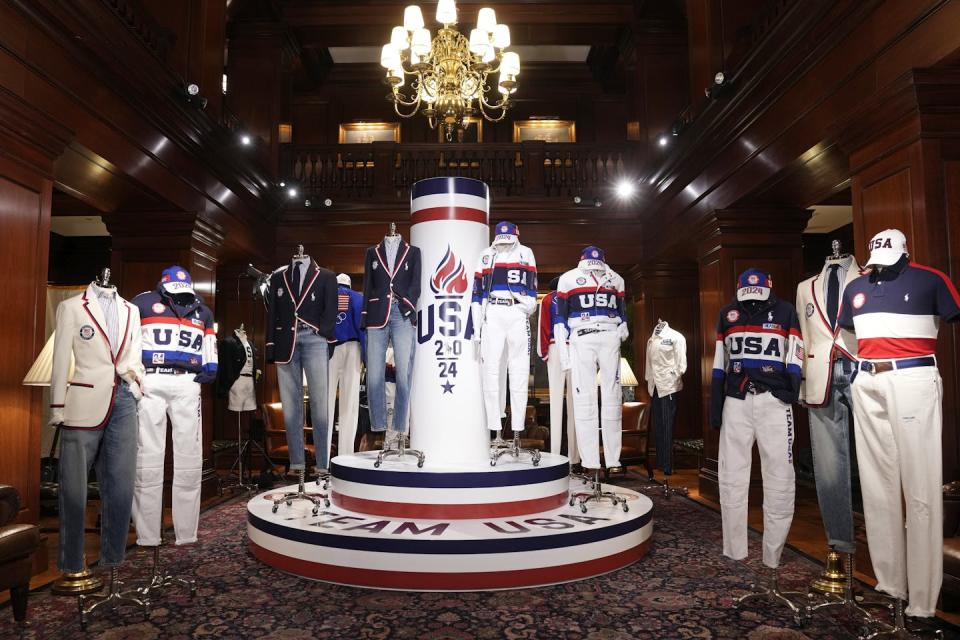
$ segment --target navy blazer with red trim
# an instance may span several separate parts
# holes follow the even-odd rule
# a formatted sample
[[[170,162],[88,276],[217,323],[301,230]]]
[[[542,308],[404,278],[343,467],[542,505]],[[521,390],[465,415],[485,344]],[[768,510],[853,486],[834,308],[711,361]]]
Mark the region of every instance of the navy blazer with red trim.
[[[329,270],[321,267],[312,259],[310,265],[305,271],[303,284],[298,295],[292,292],[290,272],[293,264],[279,268],[271,274],[267,296],[268,321],[266,326],[265,349],[267,362],[285,364],[291,360],[296,346],[296,329],[298,321],[304,323],[325,338],[333,338],[337,309],[337,284],[335,274]]]
[[[362,313],[362,327],[367,328],[382,328],[387,324],[391,311],[391,294],[399,299],[401,312],[404,318],[416,325],[416,307],[420,296],[421,258],[420,249],[409,244],[401,239],[396,258],[394,271],[390,272],[386,258],[387,255],[384,242],[367,249],[364,270],[364,307]]]

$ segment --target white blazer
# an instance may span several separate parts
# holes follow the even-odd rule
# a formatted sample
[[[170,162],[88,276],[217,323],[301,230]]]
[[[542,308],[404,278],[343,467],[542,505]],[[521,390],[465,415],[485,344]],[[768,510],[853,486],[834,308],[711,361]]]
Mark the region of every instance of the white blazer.
[[[832,376],[832,363],[836,349],[854,361],[857,357],[857,342],[854,332],[844,329],[832,329],[828,320],[824,289],[830,266],[849,259],[849,265],[840,292],[841,299],[847,285],[862,274],[861,269],[853,255],[839,260],[828,257],[820,273],[798,284],[796,305],[805,352],[800,395],[800,400],[807,406],[815,407],[822,406],[829,402],[829,392]]]
[[[68,428],[103,428],[109,420],[118,386],[122,379],[130,383],[130,390],[138,399],[142,394],[140,383],[144,371],[141,359],[141,327],[139,310],[117,294],[116,302],[119,316],[117,356],[113,355],[106,331],[105,317],[92,283],[85,292],[61,302],[57,309],[51,385],[52,422],[61,422]],[[71,352],[75,361],[74,377],[68,381]]]

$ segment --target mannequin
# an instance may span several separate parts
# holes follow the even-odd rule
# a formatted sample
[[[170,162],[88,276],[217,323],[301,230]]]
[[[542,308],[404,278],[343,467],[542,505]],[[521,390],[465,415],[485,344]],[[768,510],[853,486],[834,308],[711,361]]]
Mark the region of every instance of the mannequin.
[[[359,415],[361,366],[366,348],[366,333],[362,328],[362,316],[363,296],[352,289],[350,276],[342,273],[337,276],[338,290],[338,308],[333,340],[330,346],[330,377],[328,401],[329,425],[334,425],[334,412],[338,387],[340,407],[338,434],[338,455],[353,454]],[[332,437],[332,427],[328,433],[328,439]]]
[[[667,477],[672,475],[673,431],[677,408],[677,394],[682,388],[682,376],[686,370],[686,341],[683,335],[670,327],[666,321],[659,319],[647,343],[646,354],[645,377],[649,393],[652,399],[652,418],[656,447],[657,465]]]
[[[558,305],[556,292],[560,278],[556,277],[550,283],[551,292],[544,296],[539,304],[538,337],[538,354],[547,364],[548,379],[550,398],[550,438],[552,454],[560,454],[563,428],[564,398],[566,398],[567,428],[567,455],[572,465],[578,465],[580,461],[577,449],[573,402],[573,388],[569,371],[562,370],[559,352],[556,342],[554,327],[559,321],[557,314]]]
[[[261,371],[255,367],[256,352],[248,337],[243,322],[233,333],[218,344],[219,367],[216,385],[218,395],[228,397],[228,410],[238,412],[252,411],[256,409],[255,381],[259,379]]]
[[[806,354],[803,364],[803,379],[800,390],[800,399],[809,410],[812,453],[819,504],[830,548],[851,558],[855,550],[851,480],[852,395],[850,385],[857,357],[857,345],[853,332],[836,326],[844,288],[861,274],[859,265],[853,256],[841,252],[841,242],[834,240],[821,272],[798,285],[796,303]]]
[[[935,358],[939,321],[960,321],[960,296],[949,278],[937,269],[910,263],[905,234],[893,228],[877,233],[870,241],[869,273],[850,281],[843,293],[838,326],[856,331],[859,362],[852,386],[856,448],[867,536],[879,589],[899,601],[909,599],[908,616],[933,617],[943,575],[942,532],[942,384]],[[904,497],[906,513],[901,506],[900,494]]]
[[[620,454],[622,443],[622,395],[619,376],[620,345],[629,335],[625,312],[623,278],[605,263],[603,250],[589,245],[583,250],[577,267],[563,274],[559,280],[557,292],[557,321],[554,325],[555,344],[558,348],[562,370],[571,372],[574,395],[574,414],[577,444],[583,468],[596,470],[600,468],[600,442],[598,427],[603,431],[604,462],[607,468],[620,466]],[[596,380],[598,369],[600,376],[600,413],[598,426]]]
[[[83,293],[61,302],[56,311],[56,329],[51,376],[51,424],[61,426],[59,468],[59,503],[60,525],[58,567],[63,573],[73,574],[85,571],[84,546],[84,517],[87,499],[87,480],[90,469],[96,464],[103,515],[99,566],[114,569],[123,563],[136,478],[137,458],[137,406],[142,394],[143,367],[141,363],[141,323],[139,310],[121,297],[110,281],[110,270],[105,268]],[[76,361],[71,379],[71,357]]]
[[[139,408],[139,425],[137,479],[133,515],[139,545],[152,547],[160,545],[164,462],[168,417],[174,446],[174,472],[171,495],[174,528],[178,545],[196,542],[199,516],[202,461],[201,385],[214,382],[218,368],[217,349],[213,314],[193,289],[191,275],[183,267],[171,266],[163,271],[156,290],[139,294],[133,301],[143,318],[142,357],[146,371],[144,396]]]
[[[482,385],[487,426],[489,430],[495,432],[494,446],[505,444],[501,436],[500,407],[501,363],[506,356],[510,387],[511,427],[516,439],[523,430],[528,391],[530,335],[528,319],[536,307],[537,272],[535,259],[531,249],[519,243],[519,228],[515,225],[506,221],[496,224],[494,239],[490,247],[482,252],[475,270],[471,310],[475,330],[473,338],[480,343]]]
[[[419,248],[408,245],[397,231],[395,222],[390,224],[382,242],[367,249],[365,263],[361,323],[367,334],[367,386],[372,430],[376,432],[387,431],[383,443],[384,450],[397,449],[400,435],[406,430],[409,413],[409,397],[416,336],[416,308],[420,294],[421,255]],[[396,398],[393,424],[388,432],[385,383],[386,351],[391,344],[394,350],[396,366]]]
[[[289,452],[289,468],[300,474],[305,470],[304,423],[304,376],[311,391],[309,404],[318,473],[325,474],[329,463],[327,394],[328,382],[328,339],[332,338],[336,316],[337,286],[333,272],[321,267],[305,253],[303,245],[298,244],[290,264],[279,268],[271,274],[267,297],[268,317],[266,328],[266,359],[277,364],[279,389],[284,412],[284,425]]]
[[[736,561],[747,557],[747,506],[753,443],[757,442],[762,463],[764,528],[763,537],[763,564],[772,569],[777,569],[792,520],[794,508],[795,482],[792,454],[794,421],[792,407],[798,396],[803,348],[796,312],[790,304],[775,297],[772,292],[773,282],[768,273],[757,269],[748,269],[739,276],[736,300],[722,309],[718,323],[711,395],[710,418],[712,427],[721,429],[719,449],[719,480],[723,536],[723,554]]]

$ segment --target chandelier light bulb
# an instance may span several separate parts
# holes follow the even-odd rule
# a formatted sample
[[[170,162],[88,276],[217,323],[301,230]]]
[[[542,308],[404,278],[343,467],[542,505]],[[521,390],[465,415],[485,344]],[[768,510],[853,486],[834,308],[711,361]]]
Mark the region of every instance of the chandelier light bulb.
[[[520,69],[520,62],[518,54],[514,52],[504,52],[502,58],[500,69],[502,76],[507,75],[515,76],[519,75]]]
[[[390,84],[396,88],[402,87],[404,84],[404,72],[402,67],[397,67],[392,69],[388,71],[387,76],[388,80],[390,80]]]
[[[470,32],[469,40],[470,52],[479,57],[483,58],[489,46],[489,37],[478,28],[474,28]]]
[[[436,12],[436,21],[444,25],[457,24],[457,12],[455,2],[454,0],[439,0]]]
[[[488,7],[480,9],[478,13],[477,27],[482,33],[489,34],[493,32],[497,24],[495,10]]]
[[[404,13],[403,26],[408,32],[412,32],[416,30],[424,27],[424,21],[422,13],[419,7],[415,5],[405,7]]]
[[[385,44],[382,48],[380,62],[381,66],[387,69],[399,67],[401,63],[400,55],[397,49],[391,44]]]
[[[431,43],[430,33],[428,29],[424,28],[418,28],[413,33],[411,39],[411,53],[414,55],[423,57],[428,55],[430,53]]]
[[[511,43],[509,27],[505,24],[497,24],[494,29],[493,34],[493,43],[496,48],[503,49],[509,47]]]
[[[407,49],[409,45],[408,32],[403,26],[397,26],[392,28],[390,43],[399,53]]]

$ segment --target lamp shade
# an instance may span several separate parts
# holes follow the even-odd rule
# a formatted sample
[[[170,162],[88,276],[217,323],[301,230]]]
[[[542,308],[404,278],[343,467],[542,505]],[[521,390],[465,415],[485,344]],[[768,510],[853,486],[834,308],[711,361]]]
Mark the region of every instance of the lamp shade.
[[[406,50],[409,45],[407,30],[401,26],[397,26],[392,29],[391,33],[390,44],[399,52]]]
[[[454,0],[439,0],[438,3],[436,13],[436,20],[441,24],[447,25],[457,23],[457,14],[455,2]]]
[[[501,74],[506,74],[514,76],[519,75],[520,69],[520,62],[518,54],[514,52],[505,52],[503,54],[500,68]]]
[[[391,44],[385,44],[382,48],[380,62],[381,66],[387,69],[399,67],[401,63],[400,55],[397,49]]]
[[[489,40],[487,35],[477,28],[475,28],[470,31],[469,38],[469,46],[471,53],[472,53],[482,58],[489,47]]]
[[[424,23],[422,13],[419,7],[415,5],[405,7],[403,25],[406,30],[411,32],[424,27]]]
[[[629,363],[625,358],[621,357],[620,362],[620,372],[621,386],[634,387],[640,385]]]
[[[50,336],[40,353],[23,379],[22,384],[30,386],[49,386],[51,381],[53,361],[53,356],[55,336],[55,331]],[[73,377],[75,363],[72,353],[68,375],[68,380]]]
[[[411,39],[411,53],[415,55],[423,57],[429,54],[431,47],[430,31],[425,28],[418,28],[413,33]]]
[[[477,26],[483,33],[488,34],[493,32],[497,24],[495,10],[488,7],[480,9],[478,13]]]
[[[510,31],[508,25],[504,24],[497,24],[493,32],[493,38],[494,46],[500,49],[502,49],[510,46],[511,42],[510,35]]]

